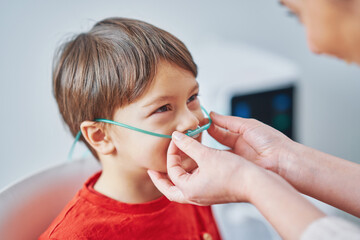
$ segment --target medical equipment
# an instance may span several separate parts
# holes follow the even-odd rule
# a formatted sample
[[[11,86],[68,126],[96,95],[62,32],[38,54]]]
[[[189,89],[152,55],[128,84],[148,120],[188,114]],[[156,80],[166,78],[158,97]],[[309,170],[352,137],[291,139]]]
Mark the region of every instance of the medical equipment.
[[[168,135],[156,133],[138,128],[125,124],[110,120],[101,118],[98,118],[93,121],[100,122],[108,123],[112,124],[132,130],[140,132],[146,134],[158,137],[166,138],[170,139],[173,137],[170,135]],[[211,126],[212,121],[209,114],[202,105],[201,108],[207,117],[208,117],[209,121],[208,123],[200,127],[199,126],[194,130],[188,130],[185,134],[191,137],[197,136],[197,135],[206,130]],[[82,134],[80,130],[76,136],[73,144],[68,155],[68,160],[71,160],[76,144],[79,140]]]

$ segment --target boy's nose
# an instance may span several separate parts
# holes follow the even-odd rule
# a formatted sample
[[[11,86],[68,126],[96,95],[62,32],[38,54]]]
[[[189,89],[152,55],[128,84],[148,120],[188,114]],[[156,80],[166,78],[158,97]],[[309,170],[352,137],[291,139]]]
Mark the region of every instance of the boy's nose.
[[[182,113],[179,119],[180,119],[179,122],[177,129],[176,129],[177,131],[185,133],[190,130],[194,130],[198,128],[200,122],[199,121],[199,120],[194,113],[187,109],[187,110]]]

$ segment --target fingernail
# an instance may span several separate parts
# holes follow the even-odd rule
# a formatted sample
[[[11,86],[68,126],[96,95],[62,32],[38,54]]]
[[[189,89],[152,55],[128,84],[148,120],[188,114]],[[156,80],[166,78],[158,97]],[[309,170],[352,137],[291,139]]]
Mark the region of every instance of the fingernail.
[[[173,131],[172,137],[177,140],[180,141],[183,137],[185,135],[179,132],[175,131],[174,133]]]
[[[215,116],[219,116],[219,114],[215,112],[212,111],[210,114],[210,115]]]

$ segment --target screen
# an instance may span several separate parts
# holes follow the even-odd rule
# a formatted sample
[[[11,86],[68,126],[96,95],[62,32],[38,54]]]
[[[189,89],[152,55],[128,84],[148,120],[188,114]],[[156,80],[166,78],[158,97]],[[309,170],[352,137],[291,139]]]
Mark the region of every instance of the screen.
[[[231,115],[246,118],[254,118],[273,127],[278,130],[282,132],[290,138],[294,139],[293,129],[294,125],[293,119],[294,107],[294,86],[289,87],[270,91],[258,92],[250,94],[233,96],[231,100]]]

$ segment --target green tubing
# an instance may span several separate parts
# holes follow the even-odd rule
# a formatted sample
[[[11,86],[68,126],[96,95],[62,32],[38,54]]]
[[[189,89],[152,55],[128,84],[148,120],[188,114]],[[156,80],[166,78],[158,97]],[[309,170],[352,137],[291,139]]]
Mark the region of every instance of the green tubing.
[[[170,139],[173,137],[170,135],[168,135],[156,133],[141,129],[125,124],[110,120],[106,119],[98,118],[93,121],[100,122],[102,122],[112,124],[132,130],[140,132],[146,134],[158,137],[166,138]],[[209,119],[209,122],[203,126],[200,127],[194,130],[190,130],[185,134],[187,135],[191,137],[192,137],[208,129],[212,123],[210,116],[203,106],[201,106],[201,108]],[[68,160],[71,160],[76,144],[79,140],[81,136],[81,131],[79,131],[76,136],[69,153],[68,156]]]

